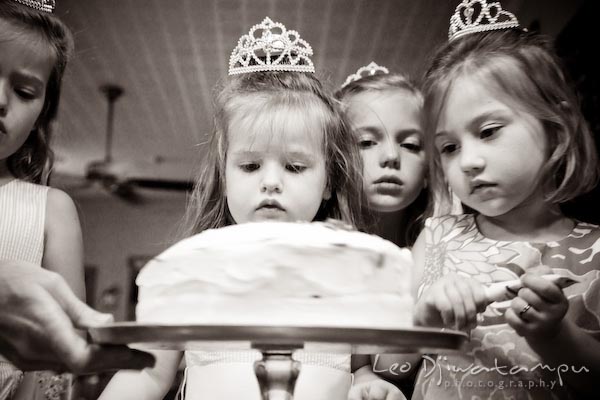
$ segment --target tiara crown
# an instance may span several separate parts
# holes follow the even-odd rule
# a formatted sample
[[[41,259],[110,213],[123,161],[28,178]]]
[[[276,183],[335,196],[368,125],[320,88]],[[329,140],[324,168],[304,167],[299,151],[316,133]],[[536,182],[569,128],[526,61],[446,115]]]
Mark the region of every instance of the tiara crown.
[[[355,73],[348,76],[345,81],[340,88],[343,88],[349,84],[353,82],[361,79],[368,76],[372,76],[378,74],[389,74],[389,70],[385,67],[379,65],[373,61],[365,66],[360,67]]]
[[[19,3],[34,9],[40,11],[51,13],[55,10],[55,0],[13,0]]]
[[[276,71],[315,72],[314,66],[310,58],[313,54],[312,48],[296,31],[288,30],[282,23],[274,22],[267,16],[261,23],[253,26],[248,33],[240,38],[230,57],[229,66],[229,75],[263,71]]]
[[[503,10],[499,2],[487,2],[487,0],[463,0],[456,8],[450,20],[450,26],[448,35],[450,41],[467,34],[478,32],[483,32],[493,30],[497,30],[513,28],[520,28],[519,22],[515,15],[510,12]]]

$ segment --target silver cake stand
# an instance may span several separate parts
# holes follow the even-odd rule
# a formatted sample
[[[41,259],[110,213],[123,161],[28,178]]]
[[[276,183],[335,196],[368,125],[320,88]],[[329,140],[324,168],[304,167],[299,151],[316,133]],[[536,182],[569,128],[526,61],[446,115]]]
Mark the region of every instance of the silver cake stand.
[[[134,322],[123,322],[88,329],[93,342],[104,344],[126,344],[139,349],[156,350],[196,350],[211,351],[256,349],[262,353],[262,359],[255,362],[254,368],[261,391],[263,400],[291,400],[301,367],[300,363],[292,358],[293,352],[300,349],[311,352],[357,354],[438,353],[460,350],[469,337],[463,332],[439,329],[419,328],[398,330],[378,329],[364,329],[329,327],[259,326],[173,325],[142,324]]]

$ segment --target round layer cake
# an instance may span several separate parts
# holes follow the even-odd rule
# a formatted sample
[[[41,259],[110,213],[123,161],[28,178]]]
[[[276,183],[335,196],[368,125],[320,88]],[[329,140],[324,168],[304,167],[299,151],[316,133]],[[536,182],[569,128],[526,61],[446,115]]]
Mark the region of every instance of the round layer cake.
[[[412,261],[410,252],[376,236],[338,228],[335,224],[314,222],[310,223],[257,222],[234,225],[218,229],[208,230],[179,242],[149,262],[138,275],[136,282],[139,287],[139,295],[136,313],[138,321],[157,324],[252,325],[377,328],[401,329],[411,327],[413,301],[410,290]]]

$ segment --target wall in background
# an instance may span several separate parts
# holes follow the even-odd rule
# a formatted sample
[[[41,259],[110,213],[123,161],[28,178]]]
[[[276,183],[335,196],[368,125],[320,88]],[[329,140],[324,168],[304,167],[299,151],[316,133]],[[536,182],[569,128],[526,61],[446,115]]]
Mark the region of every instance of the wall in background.
[[[95,291],[88,294],[88,299],[97,309],[113,313],[116,320],[123,320],[128,318],[131,282],[130,277],[130,265],[136,260],[131,257],[143,257],[156,255],[173,243],[176,228],[183,215],[186,197],[184,192],[176,192],[143,190],[139,192],[142,199],[141,204],[132,204],[102,191],[85,195],[72,195],[79,211],[84,239],[85,265],[95,270],[94,283],[90,282]]]

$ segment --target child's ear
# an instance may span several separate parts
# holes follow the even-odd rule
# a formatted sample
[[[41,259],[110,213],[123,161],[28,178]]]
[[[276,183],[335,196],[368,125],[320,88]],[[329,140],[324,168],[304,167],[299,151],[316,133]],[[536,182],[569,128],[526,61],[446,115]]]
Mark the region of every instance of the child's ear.
[[[331,189],[329,183],[327,183],[323,191],[323,197],[322,195],[323,200],[329,200],[331,197]]]

